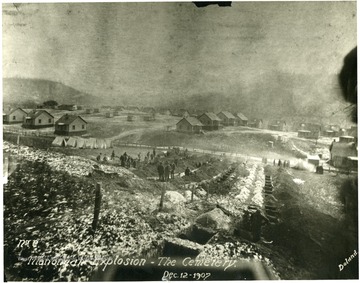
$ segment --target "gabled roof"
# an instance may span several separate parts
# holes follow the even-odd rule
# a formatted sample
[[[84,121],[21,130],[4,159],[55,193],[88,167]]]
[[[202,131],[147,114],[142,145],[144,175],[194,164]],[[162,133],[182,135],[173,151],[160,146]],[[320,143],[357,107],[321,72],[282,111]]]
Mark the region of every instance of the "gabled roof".
[[[86,123],[87,125],[87,122],[81,117],[77,115],[72,115],[67,114],[63,115],[60,119],[55,122],[56,126],[58,124],[66,124],[68,125],[72,123],[77,119],[79,118],[80,119]]]
[[[177,124],[184,120],[188,122],[190,125],[195,126],[203,126],[203,125],[197,118],[193,117],[187,117],[182,119],[181,119]]]
[[[221,120],[215,113],[209,112],[207,112],[202,114],[198,117],[204,116],[202,115],[206,115],[210,120],[217,121],[221,121]]]
[[[235,116],[231,113],[227,111],[222,111],[218,113],[218,116],[221,112],[227,119],[235,119]]]
[[[52,117],[53,119],[54,117],[54,116],[50,114],[50,113],[45,110],[34,110],[28,113],[26,118],[34,119],[38,117],[39,116],[44,113]]]
[[[236,112],[234,116],[237,118],[240,118],[242,120],[248,120],[248,118],[243,114],[239,112],[237,114]]]
[[[271,122],[271,125],[276,125],[285,124],[286,126],[286,122],[283,120],[275,120]]]
[[[12,108],[7,110],[3,110],[3,114],[10,115],[12,113],[17,110],[21,110],[22,111],[26,114],[28,113],[21,108],[19,107],[17,108]]]

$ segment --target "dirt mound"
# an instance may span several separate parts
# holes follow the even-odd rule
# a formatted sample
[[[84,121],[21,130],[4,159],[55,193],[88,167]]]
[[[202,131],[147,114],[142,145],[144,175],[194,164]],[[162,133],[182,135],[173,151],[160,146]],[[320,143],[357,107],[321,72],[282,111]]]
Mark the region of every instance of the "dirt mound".
[[[229,231],[231,227],[231,221],[230,217],[225,214],[221,209],[217,208],[214,209],[201,215],[196,219],[196,223],[206,228],[211,228],[215,230],[222,230]]]

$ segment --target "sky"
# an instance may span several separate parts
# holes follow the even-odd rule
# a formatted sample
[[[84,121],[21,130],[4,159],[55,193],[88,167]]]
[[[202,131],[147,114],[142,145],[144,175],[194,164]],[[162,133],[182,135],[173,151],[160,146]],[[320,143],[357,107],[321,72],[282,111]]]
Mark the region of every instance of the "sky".
[[[305,76],[314,78],[305,89],[299,88],[293,91],[299,92],[299,103],[312,89],[336,93],[338,88],[334,76],[339,73],[344,57],[357,43],[356,30],[356,2],[233,2],[231,7],[219,7],[214,5],[199,9],[191,3],[144,3],[81,3],[23,4],[19,5],[3,4],[3,77],[40,78],[60,82],[84,92],[114,100],[127,97],[139,102],[151,103],[175,97],[211,93],[226,97],[240,93],[250,93],[258,88],[266,89],[267,80],[275,74],[294,76]]]

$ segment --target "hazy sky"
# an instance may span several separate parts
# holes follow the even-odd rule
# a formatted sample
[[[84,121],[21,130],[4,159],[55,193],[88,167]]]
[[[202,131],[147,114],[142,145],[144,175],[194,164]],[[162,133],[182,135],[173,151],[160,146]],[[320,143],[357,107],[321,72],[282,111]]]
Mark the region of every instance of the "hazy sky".
[[[340,71],[343,58],[356,44],[356,2],[252,2],[245,3],[233,2],[232,7],[209,6],[204,8],[198,8],[191,3],[121,3],[25,4],[15,7],[11,4],[3,4],[3,77],[43,78],[58,81],[83,91],[109,97],[133,96],[146,99],[171,95],[188,95],[211,92],[227,95],[253,88],[262,83],[262,77],[275,72],[294,74],[311,74],[317,79],[310,83],[331,89],[335,87],[329,78]]]

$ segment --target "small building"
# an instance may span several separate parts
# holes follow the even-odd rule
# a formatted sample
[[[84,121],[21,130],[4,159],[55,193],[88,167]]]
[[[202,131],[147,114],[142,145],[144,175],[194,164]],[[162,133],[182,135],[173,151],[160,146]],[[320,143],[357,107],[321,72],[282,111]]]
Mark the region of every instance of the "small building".
[[[60,110],[74,111],[78,110],[78,109],[77,105],[71,104],[62,104],[64,105],[59,105],[58,108]]]
[[[313,138],[311,134],[311,131],[305,130],[298,130],[298,137],[301,138]]]
[[[86,114],[92,114],[94,110],[90,108],[87,108],[86,110]]]
[[[159,112],[161,115],[171,115],[171,110],[169,109],[160,109]]]
[[[355,138],[352,136],[342,136],[340,137],[339,138],[339,143],[348,143],[355,142]]]
[[[247,126],[248,124],[248,118],[243,114],[239,112],[234,114],[236,121],[236,125],[241,126]]]
[[[286,126],[286,122],[282,120],[274,120],[276,121],[271,121],[269,125],[268,124],[268,128],[271,130],[278,131],[285,131],[287,130]]]
[[[73,115],[65,114],[60,119],[55,122],[55,131],[54,133],[58,135],[68,135],[66,136],[75,135],[81,135],[86,133],[87,131],[87,122],[81,117],[77,115]]]
[[[202,123],[204,131],[205,130],[209,130],[209,131],[221,129],[221,120],[215,113],[211,112],[207,112],[202,114],[196,118]]]
[[[93,111],[93,113],[100,113],[100,109],[98,108],[94,108]]]
[[[347,130],[347,135],[352,136],[356,138],[358,137],[358,127],[356,126],[351,126],[351,128]]]
[[[50,113],[45,110],[34,110],[30,112],[26,115],[26,116],[22,126],[25,128],[32,128],[32,129],[36,128],[40,128],[51,127],[54,125],[54,117]]]
[[[106,118],[113,118],[113,116],[114,116],[112,112],[107,112],[105,115]]]
[[[321,135],[325,137],[338,137],[340,133],[340,126],[336,125],[328,125],[322,128],[322,130]]]
[[[263,126],[263,120],[261,119],[253,118],[255,119],[250,119],[252,120],[248,121],[248,125],[249,127],[258,128],[262,128]]]
[[[176,130],[180,132],[195,133],[200,133],[202,129],[203,125],[199,120],[194,117],[184,117],[186,118],[182,118],[176,125]]]
[[[155,108],[151,107],[144,107],[142,108],[142,112],[143,112],[151,114],[155,114],[156,112]]]
[[[231,113],[227,111],[222,111],[218,113],[217,116],[221,119],[222,125],[227,126],[234,126],[236,121],[236,120],[235,116]]]
[[[189,117],[191,116],[189,111],[188,111],[185,109],[179,109],[177,110],[172,110],[172,114],[173,116],[182,117],[184,118]]]
[[[338,142],[333,142],[330,147],[330,152],[331,158],[330,163],[335,167],[347,167],[349,163],[348,157],[352,157],[357,158],[357,155],[358,156],[356,143],[352,141],[348,142],[349,141],[348,137],[340,137],[340,141]]]
[[[144,115],[143,120],[146,121],[154,121],[155,119],[155,114],[150,114],[148,115]]]
[[[318,139],[320,135],[322,127],[321,124],[311,123],[301,123],[298,128],[298,137],[302,137],[303,136],[299,136],[299,132],[302,131],[310,131],[310,133],[306,133],[306,137],[304,138],[314,139]]]
[[[114,110],[112,114],[114,115],[112,116],[119,116],[120,115],[118,110]]]
[[[127,121],[130,121],[131,122],[135,120],[135,119],[134,115],[128,115],[127,117]]]
[[[318,166],[320,163],[320,157],[317,155],[308,155],[307,158],[308,163],[312,164],[316,166]]]
[[[10,124],[19,123],[23,123],[25,118],[27,115],[27,113],[21,108],[15,108],[13,109],[3,110],[3,124]]]
[[[135,112],[139,112],[141,110],[136,106],[129,106],[128,105],[127,110]]]

